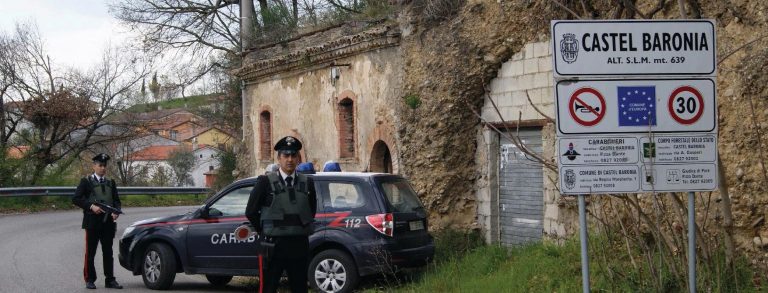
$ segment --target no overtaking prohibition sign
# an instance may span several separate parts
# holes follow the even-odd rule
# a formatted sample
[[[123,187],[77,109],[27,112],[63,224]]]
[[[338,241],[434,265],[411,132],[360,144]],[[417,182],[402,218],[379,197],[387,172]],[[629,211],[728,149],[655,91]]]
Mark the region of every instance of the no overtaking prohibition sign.
[[[690,86],[683,86],[674,90],[670,96],[668,102],[668,110],[672,118],[680,124],[687,125],[697,122],[704,112],[704,100],[700,92],[696,89]]]
[[[574,121],[583,126],[593,126],[599,123],[605,115],[606,109],[605,104],[606,106],[605,100],[601,93],[593,88],[587,87],[576,90],[570,97],[568,106],[570,114]]]

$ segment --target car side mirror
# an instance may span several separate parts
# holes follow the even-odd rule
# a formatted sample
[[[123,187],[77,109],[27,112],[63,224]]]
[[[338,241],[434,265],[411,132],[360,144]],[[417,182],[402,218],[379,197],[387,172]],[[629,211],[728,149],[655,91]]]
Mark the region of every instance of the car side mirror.
[[[209,214],[208,207],[202,207],[199,213],[201,218],[208,218],[209,216]]]
[[[211,207],[206,210],[206,216],[209,217],[219,217],[224,215],[223,212],[215,208]]]

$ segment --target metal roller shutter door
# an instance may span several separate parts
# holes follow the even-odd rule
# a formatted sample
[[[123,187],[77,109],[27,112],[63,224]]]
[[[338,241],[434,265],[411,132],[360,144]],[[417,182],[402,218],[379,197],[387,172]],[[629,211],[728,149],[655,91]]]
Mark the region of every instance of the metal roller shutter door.
[[[543,174],[542,165],[525,154],[503,135],[500,140],[499,173],[499,190],[500,240],[503,245],[516,245],[538,241],[542,238],[543,224]],[[538,154],[542,153],[541,129],[520,129],[519,135],[525,145],[531,150]]]

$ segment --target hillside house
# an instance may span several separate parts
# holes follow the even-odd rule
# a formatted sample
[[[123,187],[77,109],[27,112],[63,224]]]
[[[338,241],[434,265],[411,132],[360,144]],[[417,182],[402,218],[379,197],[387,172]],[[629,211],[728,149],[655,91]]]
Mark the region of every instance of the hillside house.
[[[216,148],[221,149],[231,148],[236,139],[230,134],[216,127],[210,127],[201,130],[195,134],[189,137],[181,137],[185,143],[189,144],[194,146],[195,144],[202,145],[216,146]]]
[[[160,145],[158,146],[150,146],[135,152],[129,153],[123,157],[119,158],[130,172],[136,173],[149,180],[158,180],[162,181],[168,178],[167,182],[155,182],[166,186],[171,186],[174,182],[169,179],[173,177],[172,169],[167,161],[171,153],[181,147],[180,145]]]
[[[206,145],[201,145],[193,151],[195,158],[195,164],[191,172],[192,177],[195,187],[211,187],[214,179],[215,179],[215,171],[219,168],[220,164],[219,156],[222,151],[217,148]]]

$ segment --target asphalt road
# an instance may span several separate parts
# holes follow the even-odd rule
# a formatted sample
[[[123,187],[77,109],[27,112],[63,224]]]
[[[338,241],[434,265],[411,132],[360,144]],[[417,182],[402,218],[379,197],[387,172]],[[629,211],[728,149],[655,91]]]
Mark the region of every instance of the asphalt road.
[[[62,212],[47,212],[23,215],[8,215],[0,216],[0,292],[93,292],[97,290],[88,290],[84,288],[83,273],[85,231],[81,229],[82,212],[77,210]],[[95,258],[98,277],[97,283],[98,291],[131,292],[151,292],[143,284],[141,276],[136,276],[120,266],[117,257],[119,239],[126,227],[135,221],[160,216],[184,213],[197,207],[158,207],[154,208],[125,208],[126,214],[119,217],[117,235],[113,246],[115,262],[115,277],[124,286],[124,290],[103,289],[104,281],[101,251],[100,246]],[[254,289],[234,282],[223,288],[212,288],[203,275],[186,275],[181,273],[177,275],[171,290],[177,292],[232,292],[253,291]]]

